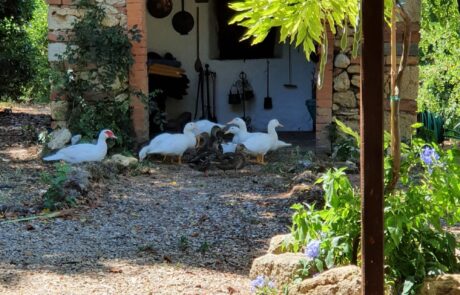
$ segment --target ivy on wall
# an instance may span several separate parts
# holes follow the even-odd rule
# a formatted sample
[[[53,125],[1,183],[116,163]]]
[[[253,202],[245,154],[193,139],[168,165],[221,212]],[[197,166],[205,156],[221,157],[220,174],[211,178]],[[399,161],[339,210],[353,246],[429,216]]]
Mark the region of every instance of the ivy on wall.
[[[84,11],[84,16],[74,23],[73,33],[69,38],[65,52],[59,56],[59,61],[56,67],[57,71],[54,77],[53,85],[62,98],[69,102],[68,124],[72,132],[82,134],[84,138],[93,138],[101,129],[110,128],[117,134],[118,139],[115,144],[121,147],[129,147],[132,143],[130,139],[132,134],[129,94],[135,90],[129,88],[128,82],[129,68],[134,62],[131,51],[132,41],[138,42],[142,37],[137,26],[127,29],[120,25],[106,26],[102,23],[107,14],[102,7],[87,0],[81,0],[76,7]]]

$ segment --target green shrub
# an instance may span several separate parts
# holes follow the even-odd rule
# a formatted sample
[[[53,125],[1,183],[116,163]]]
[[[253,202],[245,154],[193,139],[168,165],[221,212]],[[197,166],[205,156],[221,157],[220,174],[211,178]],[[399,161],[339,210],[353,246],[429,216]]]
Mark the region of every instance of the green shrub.
[[[49,185],[49,187],[43,196],[43,204],[45,209],[52,210],[58,210],[67,207],[72,206],[76,204],[76,200],[66,195],[63,187],[65,183],[68,178],[68,174],[70,170],[70,166],[67,164],[63,164],[59,163],[55,165],[56,172],[52,175],[44,172],[41,176],[42,182]]]
[[[0,0],[0,7],[0,55],[0,79],[2,82],[0,85],[0,100],[28,100],[33,99],[46,100],[49,95],[49,77],[47,55],[47,6],[44,0],[22,1]]]
[[[401,182],[395,191],[386,195],[384,200],[385,266],[387,288],[390,293],[405,294],[415,294],[417,288],[426,276],[457,271],[459,267],[455,253],[457,243],[453,234],[447,231],[445,226],[453,225],[460,221],[460,176],[459,151],[455,149],[444,151],[436,146],[432,147],[419,139],[414,139],[410,145],[402,144],[402,153]],[[289,250],[298,251],[314,240],[320,241],[320,255],[315,259],[309,260],[309,264],[330,268],[337,265],[359,264],[360,234],[360,200],[359,191],[352,186],[342,168],[327,171],[320,179],[325,192],[325,208],[317,211],[313,206],[296,204],[291,208],[295,211],[291,231],[295,241],[288,245]],[[385,158],[386,179],[390,176],[389,158]],[[303,269],[310,270],[304,264]]]
[[[116,144],[120,149],[130,147],[132,131],[129,94],[136,92],[128,88],[128,70],[134,61],[131,51],[131,41],[139,41],[141,37],[138,28],[134,27],[127,31],[120,25],[109,27],[103,25],[103,20],[106,16],[104,9],[91,1],[83,0],[78,3],[79,8],[85,10],[85,16],[74,23],[74,34],[70,39],[66,50],[60,59],[56,74],[53,81],[53,87],[70,102],[69,127],[73,132],[82,134],[84,138],[94,138],[101,129],[108,128],[112,129],[118,137]]]

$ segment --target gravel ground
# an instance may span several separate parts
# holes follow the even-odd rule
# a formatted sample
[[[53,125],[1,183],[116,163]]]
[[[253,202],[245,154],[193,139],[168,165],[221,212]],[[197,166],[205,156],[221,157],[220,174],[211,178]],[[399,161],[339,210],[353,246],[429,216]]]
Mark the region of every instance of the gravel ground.
[[[135,175],[129,173],[93,186],[93,193],[98,196],[97,201],[89,206],[77,208],[64,217],[24,222],[5,223],[11,216],[0,218],[0,294],[248,294],[250,289],[248,274],[252,260],[267,251],[269,239],[274,235],[287,232],[291,214],[289,207],[293,202],[283,193],[286,189],[286,179],[259,166],[250,166],[239,173],[231,172],[211,171],[208,177],[185,166],[171,165],[152,162],[147,174]],[[43,193],[44,186],[38,181],[40,173],[53,167],[38,160],[39,148],[32,143],[20,142],[2,149],[0,153],[0,204],[14,202],[26,206]]]

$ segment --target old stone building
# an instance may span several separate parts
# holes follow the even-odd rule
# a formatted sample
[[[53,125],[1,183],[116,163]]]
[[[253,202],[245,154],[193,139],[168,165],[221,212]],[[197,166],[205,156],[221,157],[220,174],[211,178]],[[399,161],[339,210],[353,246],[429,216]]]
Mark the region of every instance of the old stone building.
[[[360,67],[359,58],[351,58],[351,40],[348,43],[348,47],[342,52],[339,47],[341,32],[334,36],[329,33],[329,43],[335,46],[329,46],[328,61],[326,67],[323,88],[316,91],[316,109],[315,126],[317,149],[330,150],[330,143],[328,137],[328,126],[336,118],[341,120],[356,130],[359,125],[359,77]],[[150,29],[157,24],[149,20],[145,0],[95,0],[107,11],[106,26],[121,25],[127,28],[136,25],[140,28],[143,35],[148,37],[134,43],[132,50],[135,62],[130,70],[129,79],[129,86],[147,93],[148,89],[148,73],[147,64],[148,38],[154,38],[152,31],[156,34],[161,34],[161,30]],[[416,102],[418,86],[418,51],[420,11],[420,0],[411,0],[406,2],[406,7],[412,20],[412,35],[409,62],[403,76],[401,99],[401,119],[402,135],[407,137],[410,133],[410,125],[416,121]],[[49,59],[51,63],[56,60],[55,55],[61,53],[65,50],[65,37],[71,33],[73,22],[81,16],[83,12],[77,9],[72,0],[48,0],[49,6],[49,15],[48,19],[49,27]],[[138,142],[146,141],[149,135],[148,114],[144,105],[137,96],[131,96],[132,120]],[[52,105],[53,119],[57,122],[64,123],[65,118],[66,102],[55,100],[52,92]],[[388,56],[385,60],[386,76],[385,96],[388,97],[389,91],[389,28],[385,35],[385,52]],[[307,67],[303,67],[300,73],[305,76],[300,78],[303,84],[311,84],[312,77],[306,75]],[[281,71],[280,77],[287,76],[286,70],[276,66],[276,60],[274,60],[275,68],[274,72]],[[215,62],[222,67],[242,66],[236,63]],[[265,61],[254,62],[254,67],[262,67]],[[398,42],[402,41],[402,30],[398,30]],[[348,39],[352,38],[353,29],[350,29]],[[220,118],[225,117],[233,115],[221,113]],[[207,1],[198,1],[203,8]],[[401,44],[398,44],[398,54],[401,54]],[[254,108],[254,114],[264,111]],[[287,50],[283,49],[282,59],[286,54]],[[59,35],[64,36],[64,41],[60,41]],[[210,22],[204,22],[204,26],[210,26]],[[389,104],[386,102],[386,109],[389,110]],[[311,94],[300,94],[306,97]],[[211,57],[203,56],[203,60]],[[275,116],[282,116],[279,112]],[[179,1],[174,1],[175,6]],[[196,3],[191,1],[186,4]],[[228,92],[228,88],[222,91]],[[285,96],[280,93],[278,96]]]

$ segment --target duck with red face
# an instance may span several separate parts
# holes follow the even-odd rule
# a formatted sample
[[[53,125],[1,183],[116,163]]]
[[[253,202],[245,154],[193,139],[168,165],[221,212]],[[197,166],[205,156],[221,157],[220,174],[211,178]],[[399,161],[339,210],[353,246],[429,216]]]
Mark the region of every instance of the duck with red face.
[[[48,161],[56,161],[61,160],[70,163],[75,164],[85,162],[95,162],[102,161],[105,157],[107,153],[108,147],[106,141],[108,139],[116,139],[114,132],[108,129],[103,129],[100,133],[96,144],[91,144],[87,143],[77,144],[70,146],[64,148],[60,150],[53,155],[43,158],[43,160]]]

